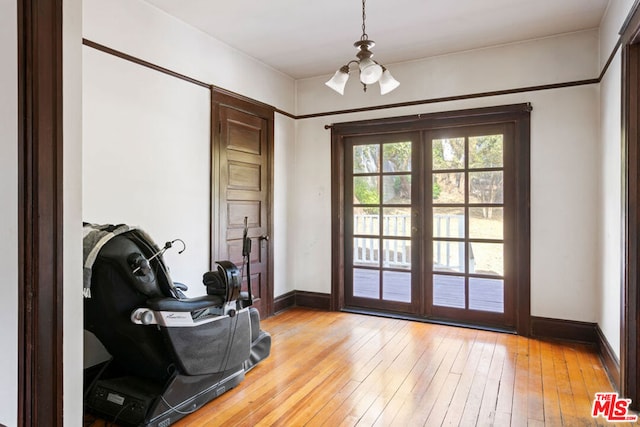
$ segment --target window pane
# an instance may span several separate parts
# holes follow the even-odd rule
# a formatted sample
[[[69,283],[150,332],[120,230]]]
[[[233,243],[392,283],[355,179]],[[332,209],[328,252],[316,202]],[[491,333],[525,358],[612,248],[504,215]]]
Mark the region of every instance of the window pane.
[[[379,214],[380,210],[379,208],[363,208],[353,207],[353,234],[360,235],[379,235],[379,222],[380,218]]]
[[[481,168],[503,167],[503,135],[499,134],[500,135],[491,135],[471,137],[469,139],[469,169]]]
[[[385,239],[383,242],[383,266],[389,268],[396,268],[411,269],[411,241],[402,239]]]
[[[503,208],[489,207],[485,207],[481,208],[469,208],[469,237],[473,239],[495,239],[499,240],[503,239],[504,233],[503,212]]]
[[[503,313],[504,311],[504,281],[500,279],[492,279],[469,277],[469,308],[471,309],[494,312]]]
[[[411,142],[399,142],[397,143],[389,143],[383,144],[383,172],[411,172]]]
[[[411,208],[383,208],[383,234],[386,236],[396,236],[411,237]]]
[[[379,148],[379,144],[373,145],[357,145],[353,147],[353,173],[378,173],[380,169],[379,166],[380,161]]]
[[[361,266],[370,266],[377,267],[380,265],[379,250],[379,238],[361,238],[355,237],[353,240],[353,264]]]
[[[436,139],[432,140],[432,164],[433,170],[456,169],[464,169],[465,138],[455,138],[453,139]]]
[[[465,201],[464,191],[465,191],[464,173],[461,172],[457,173],[434,173],[433,176],[432,192],[433,202],[439,204],[450,203],[463,204]]]
[[[443,208],[433,207],[433,237],[460,238],[465,238],[464,208]]]
[[[438,241],[433,241],[433,270],[436,271],[459,272],[465,272],[465,243],[462,241],[458,242]]]
[[[503,203],[503,171],[493,171],[491,172],[469,172],[469,203],[473,204],[482,203]]]
[[[380,190],[379,177],[375,176],[356,176],[354,179],[354,204],[380,204]]]
[[[469,272],[472,273],[502,276],[504,275],[504,244],[500,243],[480,243],[474,242],[469,244],[471,248],[469,252]]]
[[[354,267],[353,272],[353,295],[357,297],[362,297],[366,298],[379,299],[380,295],[379,288],[379,270],[358,269]]]
[[[433,305],[458,308],[465,308],[465,281],[464,277],[433,274]]]
[[[411,204],[411,175],[389,175],[383,177],[383,203],[388,204]]]
[[[411,303],[411,273],[398,272],[392,271],[383,271],[383,299],[386,300],[397,301]]]

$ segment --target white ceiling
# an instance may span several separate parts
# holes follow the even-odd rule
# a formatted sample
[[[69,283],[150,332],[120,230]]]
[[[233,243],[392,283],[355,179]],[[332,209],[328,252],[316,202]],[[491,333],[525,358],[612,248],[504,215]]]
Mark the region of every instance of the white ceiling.
[[[386,65],[432,56],[584,30],[598,27],[609,0],[369,0],[366,4],[366,30],[370,39],[377,42],[372,50],[377,61]],[[360,39],[362,21],[361,0],[223,0],[145,0],[157,7],[229,45],[296,79],[333,73],[339,67],[355,57],[353,42]]]

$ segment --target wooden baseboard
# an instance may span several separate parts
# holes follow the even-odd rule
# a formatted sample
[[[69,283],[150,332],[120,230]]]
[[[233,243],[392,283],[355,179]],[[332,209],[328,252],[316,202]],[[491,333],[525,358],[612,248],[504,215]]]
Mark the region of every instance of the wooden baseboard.
[[[289,308],[295,306],[295,295],[296,291],[291,291],[287,293],[274,298],[274,313],[276,314]]]
[[[277,313],[295,306],[311,308],[330,311],[330,294],[302,291],[297,291],[292,291],[277,297],[274,300],[274,312]]]
[[[596,325],[596,333],[597,345],[599,354],[609,378],[616,389],[616,390],[620,391],[620,366],[618,358],[604,334],[598,325]]]
[[[531,336],[537,338],[552,339],[566,341],[573,341],[597,345],[597,337],[596,330],[597,324],[594,323],[539,317],[532,316],[530,326]]]
[[[328,294],[312,292],[302,291],[296,291],[295,299],[297,307],[298,306],[318,309],[330,311],[330,295]]]

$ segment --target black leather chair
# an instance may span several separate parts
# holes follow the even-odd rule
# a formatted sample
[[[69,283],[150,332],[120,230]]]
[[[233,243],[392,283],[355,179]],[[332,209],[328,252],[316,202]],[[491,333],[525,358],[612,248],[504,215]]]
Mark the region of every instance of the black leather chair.
[[[159,249],[144,232],[125,226],[98,226],[85,224],[85,277],[89,273],[89,291],[85,290],[84,327],[98,338],[113,358],[85,389],[85,402],[87,408],[110,421],[124,425],[167,426],[240,383],[245,373],[270,354],[271,336],[260,329],[259,312],[251,307],[248,292],[240,292],[241,278],[237,267],[229,261],[218,262],[217,271],[207,272],[202,276],[208,295],[192,298],[185,297],[186,286],[173,283],[161,255],[171,244]],[[86,262],[88,251],[94,254],[88,271]]]

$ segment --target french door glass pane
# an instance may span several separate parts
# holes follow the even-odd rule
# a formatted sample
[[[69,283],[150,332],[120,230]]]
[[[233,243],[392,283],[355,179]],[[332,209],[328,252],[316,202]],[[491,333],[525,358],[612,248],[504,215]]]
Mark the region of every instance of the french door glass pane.
[[[353,207],[353,234],[358,235],[379,235],[380,227],[379,221],[380,219],[380,208],[366,207],[368,208]]]
[[[482,204],[491,203],[499,204],[503,203],[503,171],[483,171],[481,172],[469,172],[469,203],[473,204],[484,203]]]
[[[433,186],[432,191],[433,203],[442,204],[448,203],[459,204],[465,203],[465,180],[464,173],[460,172],[449,172],[445,173],[433,173]]]
[[[387,268],[402,269],[411,269],[411,241],[407,239],[385,239],[383,242],[384,251],[383,266]]]
[[[465,138],[453,138],[451,139],[436,139],[432,140],[432,166],[433,170],[458,169],[464,169]]]
[[[411,273],[409,272],[383,271],[383,300],[397,301],[409,303],[411,302]]]
[[[411,233],[411,208],[383,208],[383,234],[387,236],[410,237]]]
[[[368,238],[356,237],[352,239],[354,244],[353,253],[353,266],[367,266],[378,267],[380,264],[379,238]]]
[[[502,133],[497,135],[490,135],[469,137],[469,169],[503,167],[503,137]]]
[[[380,204],[380,184],[378,176],[354,176],[354,203],[359,204]]]
[[[471,248],[469,252],[469,272],[471,273],[491,275],[500,276],[504,275],[504,243],[482,243],[474,242],[469,244]]]
[[[353,148],[353,173],[378,173],[380,169],[380,158],[379,147],[378,143],[373,145],[355,145]]]
[[[380,295],[380,290],[379,282],[380,276],[378,270],[363,269],[353,268],[353,296],[360,297],[378,299]]]
[[[465,241],[459,241],[454,242],[448,241],[439,241],[435,240],[433,243],[433,271],[459,272],[464,273],[465,271]]]
[[[411,142],[398,142],[396,143],[387,143],[383,144],[383,172],[411,172]]]
[[[411,175],[385,175],[383,178],[383,203],[388,204],[411,204]]]
[[[503,207],[483,207],[481,208],[469,208],[469,237],[472,239],[487,239],[502,240],[504,235],[503,211]]]
[[[465,223],[464,208],[443,208],[433,207],[433,237],[456,238],[465,238]]]
[[[469,280],[469,308],[471,309],[501,313],[504,312],[504,281],[501,279],[494,279],[470,277]]]
[[[441,275],[435,274],[433,276],[433,305],[439,306],[459,308],[465,308],[465,278],[460,276]]]

